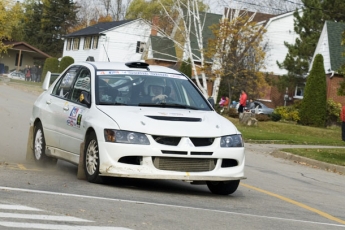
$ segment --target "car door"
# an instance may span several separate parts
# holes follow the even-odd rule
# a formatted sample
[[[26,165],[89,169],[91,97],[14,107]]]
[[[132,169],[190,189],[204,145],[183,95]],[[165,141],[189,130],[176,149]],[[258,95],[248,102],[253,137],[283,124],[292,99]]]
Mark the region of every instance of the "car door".
[[[83,125],[85,118],[88,114],[90,109],[90,105],[86,104],[83,99],[87,94],[91,99],[91,71],[85,67],[81,67],[72,86],[70,90],[70,95],[67,100],[64,104],[62,117],[60,117],[60,129],[61,133],[60,142],[61,149],[78,155],[80,152],[80,145],[84,140],[85,129]]]
[[[52,92],[48,98],[47,97],[46,103],[48,108],[44,116],[44,126],[46,125],[47,129],[51,129],[45,132],[46,140],[48,146],[52,146],[61,150],[62,146],[61,137],[63,133],[62,125],[63,121],[66,125],[66,118],[65,120],[66,115],[69,111],[66,108],[67,103],[68,105],[71,90],[75,77],[79,70],[81,66],[74,66],[70,67],[58,81],[54,87]]]

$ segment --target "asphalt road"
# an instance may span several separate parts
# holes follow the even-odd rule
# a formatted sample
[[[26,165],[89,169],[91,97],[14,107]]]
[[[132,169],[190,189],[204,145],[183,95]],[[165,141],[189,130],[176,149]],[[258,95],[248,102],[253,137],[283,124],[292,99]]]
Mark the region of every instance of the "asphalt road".
[[[245,172],[247,179],[242,181],[237,191],[229,196],[219,196],[211,194],[205,185],[193,185],[178,181],[127,179],[114,179],[107,184],[93,184],[77,179],[77,166],[61,161],[53,168],[43,168],[25,160],[30,115],[33,103],[38,94],[11,87],[0,81],[0,229],[118,229],[289,229],[345,229],[345,176],[273,157],[269,154],[280,146],[246,144],[246,167]]]

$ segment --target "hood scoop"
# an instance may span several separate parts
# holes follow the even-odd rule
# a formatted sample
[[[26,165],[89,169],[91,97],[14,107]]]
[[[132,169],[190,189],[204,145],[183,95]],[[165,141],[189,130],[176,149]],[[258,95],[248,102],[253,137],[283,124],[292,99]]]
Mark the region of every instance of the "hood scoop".
[[[202,120],[201,118],[185,117],[176,117],[160,116],[146,116],[152,119],[161,120],[170,121],[174,121],[191,122],[201,122]]]

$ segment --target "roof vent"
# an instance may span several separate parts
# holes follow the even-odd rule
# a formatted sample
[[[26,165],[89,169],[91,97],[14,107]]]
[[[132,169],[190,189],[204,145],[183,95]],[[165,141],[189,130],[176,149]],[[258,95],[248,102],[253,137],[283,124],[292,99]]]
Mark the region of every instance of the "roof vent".
[[[130,68],[141,68],[149,70],[148,65],[149,67],[149,64],[144,62],[129,62],[125,63],[126,66]]]

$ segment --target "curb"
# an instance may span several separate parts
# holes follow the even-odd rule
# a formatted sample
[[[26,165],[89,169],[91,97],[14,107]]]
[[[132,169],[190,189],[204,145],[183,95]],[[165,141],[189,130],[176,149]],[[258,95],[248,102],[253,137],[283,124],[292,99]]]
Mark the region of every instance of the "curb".
[[[316,160],[300,156],[278,150],[276,150],[272,152],[269,154],[277,158],[280,158],[293,161],[297,163],[303,164],[328,171],[329,171],[343,175],[345,175],[345,166],[341,166],[327,163],[318,161]]]

